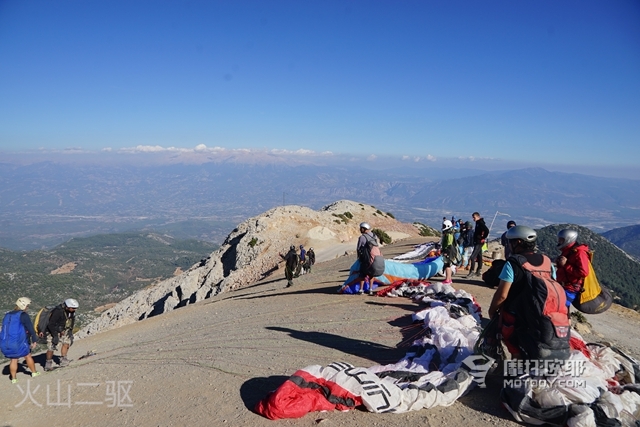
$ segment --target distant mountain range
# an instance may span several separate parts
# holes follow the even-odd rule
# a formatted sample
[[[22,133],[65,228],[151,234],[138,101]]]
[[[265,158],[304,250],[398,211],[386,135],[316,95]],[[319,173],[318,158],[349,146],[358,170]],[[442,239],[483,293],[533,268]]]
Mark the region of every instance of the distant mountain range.
[[[640,223],[640,181],[604,178],[531,169],[484,173],[468,169],[424,167],[373,169],[371,164],[356,161],[350,166],[269,164],[250,164],[234,161],[212,163],[136,166],[130,165],[88,165],[47,162],[27,165],[0,164],[0,247],[22,250],[51,247],[75,236],[128,231],[134,229],[171,230],[175,237],[200,239],[221,243],[231,227],[245,219],[282,204],[295,204],[315,209],[339,199],[358,200],[378,207],[405,222],[417,221],[439,228],[442,216],[454,216],[470,220],[472,211],[482,212],[489,226],[495,218],[494,233],[502,232],[507,218],[538,227],[554,223],[576,223],[598,231]]]

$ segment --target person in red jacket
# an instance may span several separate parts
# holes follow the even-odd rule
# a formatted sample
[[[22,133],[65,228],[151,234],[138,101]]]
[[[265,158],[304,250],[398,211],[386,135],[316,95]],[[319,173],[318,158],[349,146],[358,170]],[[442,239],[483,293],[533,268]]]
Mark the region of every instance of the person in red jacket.
[[[558,243],[557,247],[561,250],[561,255],[556,259],[557,273],[557,280],[564,287],[567,299],[568,306],[582,290],[583,286],[584,280],[589,273],[589,248],[586,244],[577,244],[578,233],[576,230],[564,229],[558,233]]]

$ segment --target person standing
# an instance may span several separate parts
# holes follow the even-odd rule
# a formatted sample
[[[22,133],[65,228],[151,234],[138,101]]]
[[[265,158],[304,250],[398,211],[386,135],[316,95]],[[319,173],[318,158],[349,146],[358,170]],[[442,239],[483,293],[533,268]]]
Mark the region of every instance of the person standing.
[[[305,273],[306,259],[306,250],[305,250],[303,245],[298,246],[300,250],[299,257],[299,267],[297,271],[298,275],[301,275]]]
[[[501,239],[501,244],[504,248],[504,254],[505,260],[508,259],[511,253],[510,246],[509,248],[507,237],[506,239],[507,232],[512,227],[516,226],[516,222],[512,220],[511,220],[507,222],[507,231],[506,231],[502,234]]]
[[[13,384],[17,383],[18,359],[24,357],[28,368],[31,372],[31,377],[35,377],[41,374],[36,370],[34,361],[30,351],[36,347],[38,338],[31,320],[27,312],[31,300],[26,297],[21,297],[16,301],[14,310],[6,313],[2,323],[2,329],[0,332],[0,348],[4,356],[10,359],[9,369],[11,382]]]
[[[473,212],[472,217],[475,222],[474,237],[474,247],[471,255],[470,264],[470,272],[467,278],[481,275],[483,260],[482,256],[483,250],[483,246],[489,233],[489,230],[483,219],[478,212]],[[474,268],[477,263],[476,271],[474,273]]]
[[[441,283],[446,284],[452,284],[452,272],[451,267],[454,262],[454,258],[459,258],[459,253],[454,244],[454,232],[452,222],[448,220],[445,220],[442,225],[442,242],[441,251],[445,276],[445,280]],[[451,252],[455,250],[455,254]]]
[[[306,254],[307,260],[307,269],[310,274],[312,266],[315,264],[315,253],[313,247],[310,247]]]
[[[465,222],[464,230],[462,233],[462,242],[461,246],[463,249],[463,270],[469,270],[470,266],[470,258],[474,248],[474,229],[473,224],[469,221]]]
[[[567,298],[567,304],[570,305],[576,297],[582,290],[584,284],[584,280],[589,273],[589,248],[586,244],[577,244],[578,233],[576,230],[564,229],[558,233],[558,242],[557,246],[561,251],[561,255],[556,259],[557,273],[557,279],[562,285],[565,291]]]
[[[294,245],[291,245],[289,250],[286,255],[279,254],[281,258],[285,261],[285,277],[287,281],[287,287],[293,286],[293,279],[295,271],[299,264],[298,254],[296,253],[296,249]]]
[[[61,343],[59,368],[68,366],[70,362],[67,356],[68,351],[73,342],[73,331],[75,320],[75,313],[79,306],[78,301],[72,298],[68,298],[61,304],[55,307],[51,312],[48,324],[45,330],[41,335],[42,337],[46,336],[47,344],[45,371],[50,371],[54,369],[53,362],[53,353]]]

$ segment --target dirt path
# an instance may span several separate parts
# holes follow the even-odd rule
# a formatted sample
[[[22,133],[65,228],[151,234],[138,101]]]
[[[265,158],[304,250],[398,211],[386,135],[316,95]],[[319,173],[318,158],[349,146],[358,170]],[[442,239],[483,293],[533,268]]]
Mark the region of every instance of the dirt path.
[[[0,382],[0,425],[18,427],[39,425],[56,426],[251,426],[356,426],[473,426],[517,425],[498,403],[499,386],[495,384],[484,390],[476,389],[450,407],[400,414],[374,414],[359,410],[347,412],[310,413],[301,419],[270,421],[255,414],[251,410],[256,403],[298,369],[313,364],[325,365],[334,361],[343,361],[359,366],[395,362],[405,353],[395,346],[404,340],[399,328],[409,322],[408,315],[418,307],[411,300],[337,295],[335,290],[343,281],[352,262],[352,257],[342,257],[315,266],[313,273],[295,280],[295,287],[287,288],[280,272],[257,284],[160,316],[76,342],[68,354],[75,359],[91,350],[97,354],[31,380],[24,373],[18,376],[23,393],[4,376]],[[637,318],[612,312],[593,320],[594,328],[613,328],[624,319],[625,345],[637,341]],[[475,295],[485,311],[493,290],[459,279],[453,283]],[[386,256],[409,251],[417,239],[385,248]],[[24,394],[29,386],[33,400]]]

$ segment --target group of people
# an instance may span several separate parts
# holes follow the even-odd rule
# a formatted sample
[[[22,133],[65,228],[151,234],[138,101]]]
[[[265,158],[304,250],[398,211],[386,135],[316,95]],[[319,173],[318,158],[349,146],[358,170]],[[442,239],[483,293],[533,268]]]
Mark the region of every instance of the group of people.
[[[456,221],[454,217],[450,220],[445,217],[443,218],[442,229],[441,252],[443,255],[445,279],[443,283],[452,284],[452,271],[451,266],[454,264],[459,265],[462,269],[470,271],[466,278],[470,278],[481,275],[483,247],[489,234],[489,230],[479,212],[474,212],[472,216],[475,226],[469,221],[463,222],[462,218]]]
[[[70,362],[67,356],[68,351],[73,342],[73,332],[76,311],[79,307],[78,300],[71,298],[67,299],[46,313],[47,319],[39,324],[45,325],[43,330],[37,333],[27,311],[31,304],[31,298],[21,297],[16,301],[14,309],[6,313],[3,319],[2,328],[0,332],[0,348],[4,356],[10,359],[9,369],[11,382],[17,384],[18,360],[23,357],[32,377],[40,375],[36,368],[34,360],[31,354],[40,339],[46,340],[47,344],[46,360],[44,370],[49,371],[55,369],[53,358],[54,353],[60,344],[60,352],[59,367],[68,366]]]
[[[511,223],[504,236],[509,255],[499,275],[499,283],[491,302],[488,314],[490,318],[496,317],[502,339],[513,358],[528,359],[566,359],[569,355],[569,306],[582,290],[585,279],[589,273],[588,245],[577,243],[578,231],[566,229],[559,231],[557,247],[561,250],[561,255],[553,262],[548,256],[536,251],[537,233],[531,227],[516,225]]]
[[[278,255],[285,261],[285,277],[287,281],[287,287],[293,286],[293,279],[305,273],[311,273],[311,270],[316,261],[316,256],[313,247],[310,247],[308,251],[304,249],[304,245],[299,245],[300,253],[297,252],[295,245],[291,245],[288,252],[285,255],[281,254]]]

